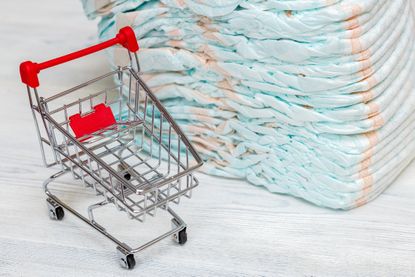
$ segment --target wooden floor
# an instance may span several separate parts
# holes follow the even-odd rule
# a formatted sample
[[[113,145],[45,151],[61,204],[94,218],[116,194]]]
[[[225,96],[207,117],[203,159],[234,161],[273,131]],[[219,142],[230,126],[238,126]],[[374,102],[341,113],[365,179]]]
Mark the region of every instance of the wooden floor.
[[[62,222],[51,221],[47,215],[41,182],[55,171],[42,167],[26,93],[18,75],[18,64],[25,59],[41,61],[93,43],[96,35],[96,22],[88,22],[82,14],[80,1],[68,0],[56,2],[51,0],[34,1],[12,0],[1,2],[0,21],[0,135],[0,276],[231,276],[411,276],[415,276],[415,164],[413,163],[385,193],[375,201],[363,207],[347,212],[338,212],[319,208],[287,196],[275,195],[244,182],[210,177],[199,174],[201,184],[191,200],[184,200],[177,210],[188,224],[189,242],[184,246],[176,246],[169,238],[135,256],[138,264],[134,271],[125,271],[118,266],[115,245],[68,213]],[[40,73],[41,82],[52,90],[76,84],[85,79],[106,71],[107,67],[105,57],[101,54],[84,63],[73,62],[60,70]],[[108,212],[102,216],[116,226],[113,230],[128,242],[148,238],[168,227],[168,220],[161,215],[144,225],[126,220],[124,214]],[[91,194],[70,184],[61,187],[62,195],[76,204],[81,204]]]

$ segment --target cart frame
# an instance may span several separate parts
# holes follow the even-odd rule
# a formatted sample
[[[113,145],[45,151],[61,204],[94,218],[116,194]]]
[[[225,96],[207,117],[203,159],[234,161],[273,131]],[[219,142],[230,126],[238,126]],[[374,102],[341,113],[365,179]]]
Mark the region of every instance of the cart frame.
[[[131,270],[135,265],[134,254],[170,236],[181,245],[187,241],[186,224],[170,207],[170,203],[179,204],[181,196],[191,197],[191,192],[199,183],[192,173],[203,164],[201,159],[186,136],[157,98],[140,77],[140,69],[137,53],[139,49],[134,32],[130,27],[123,27],[115,38],[70,54],[38,64],[30,61],[23,62],[20,67],[22,82],[26,84],[29,101],[38,137],[43,161],[46,167],[60,166],[61,170],[44,181],[43,185],[47,198],[50,219],[62,220],[65,209],[86,223],[116,244],[121,265]],[[103,50],[118,43],[128,50],[129,66],[120,66],[115,70],[67,90],[58,93],[48,98],[40,97],[37,88],[39,84],[38,73],[42,70]],[[126,212],[130,218],[144,221],[147,214],[155,217],[157,209],[166,210],[172,217],[170,230],[137,247],[131,247],[108,232],[94,217],[94,210],[111,203],[121,211]],[[85,216],[60,199],[49,188],[49,184],[70,173],[75,180],[81,180],[84,185],[93,189],[102,200],[89,206]],[[98,108],[92,103],[103,100],[105,107],[119,110],[112,115],[116,123],[77,136],[73,124],[73,117],[68,114],[77,110],[77,117],[83,120],[92,114],[97,114]],[[61,104],[61,101],[95,83],[116,76],[116,86]],[[47,148],[51,150],[49,157],[46,153]],[[115,99],[108,99],[115,92]],[[100,122],[100,118],[96,118],[92,122]],[[128,98],[124,95],[127,90]],[[58,102],[52,107],[52,103]]]

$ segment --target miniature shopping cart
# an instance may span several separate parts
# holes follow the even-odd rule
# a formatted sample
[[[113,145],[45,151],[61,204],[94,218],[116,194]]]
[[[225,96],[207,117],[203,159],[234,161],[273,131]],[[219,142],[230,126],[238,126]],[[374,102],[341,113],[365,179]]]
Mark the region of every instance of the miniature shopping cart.
[[[19,66],[22,82],[26,84],[31,108],[39,139],[43,160],[46,166],[59,166],[61,170],[45,181],[44,185],[50,217],[55,220],[62,220],[66,209],[116,244],[122,266],[129,269],[135,266],[134,254],[171,235],[180,244],[187,242],[186,224],[170,207],[172,203],[178,204],[183,195],[190,198],[192,189],[199,184],[192,172],[203,164],[199,155],[170,115],[140,77],[140,69],[137,56],[138,46],[134,31],[129,27],[123,27],[114,38],[94,46],[42,63],[24,62]],[[120,66],[115,70],[87,82],[48,97],[42,97],[38,92],[39,81],[38,76],[40,71],[119,44],[128,50],[129,66]],[[129,218],[144,221],[147,215],[154,216],[159,208],[166,211],[172,215],[172,229],[167,232],[136,248],[131,247],[114,236],[98,223],[94,211],[99,208],[111,206],[127,214]],[[48,186],[62,176],[68,174],[96,193],[90,195],[95,199],[94,204],[88,206],[85,216],[53,194]]]

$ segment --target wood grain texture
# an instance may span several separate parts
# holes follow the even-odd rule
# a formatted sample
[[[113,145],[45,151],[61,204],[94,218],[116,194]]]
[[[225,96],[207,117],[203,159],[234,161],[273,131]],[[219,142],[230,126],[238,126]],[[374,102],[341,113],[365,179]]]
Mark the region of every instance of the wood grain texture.
[[[83,16],[80,4],[77,0],[56,2],[51,0],[33,1],[2,1],[0,12],[0,82],[2,87],[0,93],[0,276],[253,276],[415,276],[415,163],[411,165],[387,191],[375,201],[363,207],[347,212],[338,212],[319,208],[288,196],[276,195],[242,181],[222,179],[199,174],[201,184],[191,200],[184,200],[177,210],[189,226],[189,241],[184,247],[177,246],[170,240],[165,240],[137,255],[137,268],[132,271],[124,271],[117,263],[114,245],[74,217],[68,214],[62,222],[50,221],[47,214],[41,182],[55,171],[42,167],[33,125],[24,86],[19,81],[18,64],[25,59],[41,61],[95,42],[96,22],[88,22]],[[51,90],[80,83],[87,76],[93,76],[106,71],[107,67],[104,55],[97,55],[86,62],[72,62],[60,70],[41,73],[40,78]],[[127,240],[150,238],[154,231],[161,231],[168,225],[162,216],[144,225],[126,220],[123,214],[114,217],[109,213],[102,216],[115,226],[114,230]],[[69,183],[61,187],[62,195],[79,206],[92,194]]]

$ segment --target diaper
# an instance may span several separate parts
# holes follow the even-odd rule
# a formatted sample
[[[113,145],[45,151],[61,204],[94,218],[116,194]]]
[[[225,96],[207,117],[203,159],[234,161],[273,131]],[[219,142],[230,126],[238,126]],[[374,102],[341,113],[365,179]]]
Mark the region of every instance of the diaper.
[[[336,209],[351,209],[371,201],[384,191],[415,157],[415,31],[412,0],[286,0],[81,0],[86,14],[91,19],[99,17],[98,33],[101,40],[110,39],[122,26],[133,26],[141,47],[139,57],[143,78],[185,132],[205,161],[203,171],[212,175],[243,179],[255,185],[264,187],[271,192],[287,194],[304,199],[320,206]],[[126,53],[120,47],[106,52],[113,66],[125,63]]]

